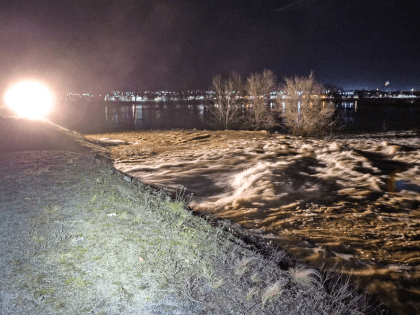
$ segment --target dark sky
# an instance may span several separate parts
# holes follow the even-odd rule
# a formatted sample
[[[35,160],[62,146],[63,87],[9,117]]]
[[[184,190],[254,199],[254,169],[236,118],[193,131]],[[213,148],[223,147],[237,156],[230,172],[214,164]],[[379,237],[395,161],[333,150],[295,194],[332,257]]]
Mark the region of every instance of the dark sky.
[[[236,70],[244,75],[265,69],[273,70],[279,78],[296,74],[308,75],[313,69],[318,80],[324,83],[331,83],[347,89],[360,88],[383,88],[386,81],[390,81],[389,90],[420,88],[420,1],[408,0],[306,0],[204,1],[80,0],[15,0],[0,2],[0,81],[2,91],[11,82],[23,78],[35,78],[43,80],[61,92],[104,92],[115,89],[134,90],[137,84],[138,90],[179,90],[207,88],[215,74]]]

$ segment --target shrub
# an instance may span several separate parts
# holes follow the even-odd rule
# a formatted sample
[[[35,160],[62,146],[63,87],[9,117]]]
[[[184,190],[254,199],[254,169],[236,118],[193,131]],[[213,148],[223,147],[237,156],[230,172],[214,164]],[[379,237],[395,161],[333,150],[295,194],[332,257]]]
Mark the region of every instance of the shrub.
[[[259,73],[251,74],[247,79],[245,89],[246,93],[250,98],[250,103],[252,106],[246,116],[245,122],[245,126],[253,130],[270,129],[274,127],[276,123],[274,116],[269,107],[270,94],[274,89],[276,85],[276,78],[273,72],[269,70],[264,70],[261,74]]]
[[[339,117],[336,113],[334,103],[323,100],[321,96],[323,89],[322,85],[315,80],[313,73],[307,77],[302,77],[296,76],[292,78],[285,78],[285,84],[282,90],[285,96],[277,99],[278,108],[284,127],[295,135],[300,135],[304,136],[311,135],[319,135],[324,134],[331,130],[339,123]]]
[[[234,72],[228,76],[216,75],[213,79],[212,84],[212,88],[215,93],[214,107],[209,108],[211,124],[224,129],[230,129],[238,123],[242,108],[240,98],[241,93],[243,89],[243,84],[241,76],[238,73]]]

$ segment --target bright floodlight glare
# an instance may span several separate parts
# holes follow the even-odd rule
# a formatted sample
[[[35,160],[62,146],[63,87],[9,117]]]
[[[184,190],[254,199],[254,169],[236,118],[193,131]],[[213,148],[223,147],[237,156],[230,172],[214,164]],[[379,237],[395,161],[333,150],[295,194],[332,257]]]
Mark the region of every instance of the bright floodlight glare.
[[[36,119],[43,118],[50,110],[52,103],[52,93],[43,85],[34,81],[24,81],[26,82],[21,82],[12,87],[5,95],[5,99],[7,106],[20,116],[25,118]]]

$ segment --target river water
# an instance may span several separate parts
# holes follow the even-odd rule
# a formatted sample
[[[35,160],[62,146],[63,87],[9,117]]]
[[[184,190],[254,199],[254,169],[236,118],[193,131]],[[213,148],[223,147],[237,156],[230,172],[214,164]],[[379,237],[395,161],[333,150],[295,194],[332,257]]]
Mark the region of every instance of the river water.
[[[150,101],[142,103],[132,104],[128,102],[71,103],[65,103],[58,107],[55,113],[51,115],[51,119],[71,129],[89,133],[93,132],[116,131],[171,129],[177,128],[184,129],[214,129],[209,118],[209,108],[203,101],[158,102]],[[366,105],[359,101],[339,102],[336,106],[342,111],[345,124],[344,131],[349,132],[399,130],[405,130],[420,127],[420,103],[413,104],[407,103]]]

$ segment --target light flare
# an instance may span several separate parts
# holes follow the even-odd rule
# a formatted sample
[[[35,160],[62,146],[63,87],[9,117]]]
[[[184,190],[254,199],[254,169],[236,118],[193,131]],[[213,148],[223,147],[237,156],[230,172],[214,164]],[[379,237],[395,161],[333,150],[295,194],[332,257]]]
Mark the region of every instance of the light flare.
[[[23,81],[11,87],[9,91],[5,95],[5,100],[8,107],[21,117],[32,119],[42,119],[48,114],[51,109],[53,100],[53,96],[46,86],[36,81]]]

